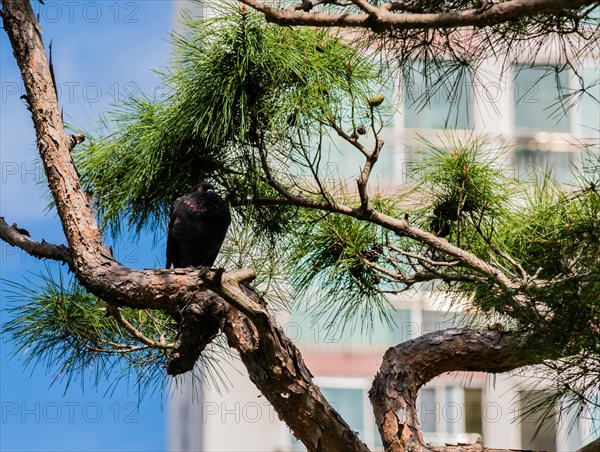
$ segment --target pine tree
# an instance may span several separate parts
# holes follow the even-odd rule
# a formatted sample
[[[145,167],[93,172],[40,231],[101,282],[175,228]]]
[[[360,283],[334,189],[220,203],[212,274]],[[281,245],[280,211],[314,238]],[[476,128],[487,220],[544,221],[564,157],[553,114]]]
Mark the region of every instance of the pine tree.
[[[301,304],[315,288],[320,297],[307,308],[330,325],[347,325],[368,335],[376,319],[390,320],[389,296],[429,284],[464,306],[470,320],[461,328],[430,333],[388,349],[369,395],[386,451],[425,449],[416,411],[417,389],[442,372],[466,370],[496,373],[538,364],[554,382],[554,391],[536,407],[545,408],[567,395],[583,411],[599,381],[600,287],[600,155],[589,151],[572,188],[558,185],[548,173],[523,182],[502,171],[499,151],[484,136],[445,134],[443,148],[424,139],[421,163],[414,167],[410,182],[393,193],[377,191],[371,177],[386,147],[382,135],[394,112],[394,100],[382,94],[398,70],[409,80],[416,67],[428,82],[424,104],[438,89],[457,94],[457,81],[480,62],[482,48],[490,44],[498,51],[535,48],[546,39],[569,40],[575,32],[583,49],[598,42],[598,20],[593,18],[595,2],[537,2],[539,10],[520,10],[522,2],[401,2],[384,5],[357,1],[344,8],[336,2],[322,2],[332,15],[315,15],[316,2],[296,5],[283,17],[255,0],[241,1],[252,8],[228,7],[214,19],[199,20],[188,17],[185,33],[174,37],[175,63],[161,74],[170,93],[163,101],[134,96],[103,119],[105,130],[96,136],[69,135],[64,129],[45,53],[29,3],[23,0],[3,0],[2,18],[21,69],[51,192],[68,240],[66,247],[31,240],[23,230],[0,220],[0,238],[34,255],[65,263],[77,278],[70,281],[43,278],[39,286],[16,287],[14,296],[29,302],[13,309],[4,333],[20,348],[31,347],[30,362],[61,362],[61,373],[76,376],[92,365],[100,378],[116,379],[135,371],[141,388],[164,384],[166,376],[191,371],[199,358],[211,368],[229,348],[237,350],[254,383],[308,450],[368,450],[330,405],[314,383],[298,349],[277,326],[273,309]],[[118,236],[147,228],[163,235],[171,201],[205,179],[212,182],[230,204],[234,221],[220,262],[226,270],[204,268],[132,270],[115,261],[101,237],[103,230]],[[349,146],[361,160],[354,179],[345,178],[331,166],[335,140]],[[368,28],[353,47],[343,29],[282,28],[261,16],[283,24],[355,26]],[[469,45],[456,37],[471,25],[480,26]],[[361,45],[365,43],[393,59],[376,61]],[[585,86],[560,101],[567,106],[590,88]],[[444,86],[439,74],[455,74]],[[574,68],[577,55],[563,55]],[[422,65],[407,64],[418,57]]]

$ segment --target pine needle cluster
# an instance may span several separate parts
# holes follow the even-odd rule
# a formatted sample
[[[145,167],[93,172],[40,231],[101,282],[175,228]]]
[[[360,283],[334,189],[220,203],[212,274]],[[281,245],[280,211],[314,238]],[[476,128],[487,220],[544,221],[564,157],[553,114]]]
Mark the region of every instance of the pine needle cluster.
[[[490,141],[484,137],[471,134],[465,137],[460,137],[448,130],[443,137],[441,147],[421,137],[425,150],[419,153],[421,159],[411,166],[411,178],[413,182],[413,194],[420,199],[415,213],[424,228],[442,237],[449,237],[459,245],[467,241],[472,250],[476,245],[478,231],[486,231],[490,233],[494,223],[504,218],[509,209],[508,201],[511,194],[515,194],[517,182],[508,176],[501,162],[506,150],[493,148]]]
[[[78,379],[83,386],[88,380],[94,387],[104,380],[110,382],[108,391],[120,382],[127,382],[138,390],[141,397],[147,392],[162,388],[165,381],[164,368],[167,356],[165,351],[145,346],[133,337],[108,313],[106,303],[89,293],[73,278],[66,280],[61,271],[54,275],[48,268],[37,279],[21,284],[3,281],[9,288],[7,298],[10,303],[6,310],[11,320],[3,324],[3,340],[9,340],[15,345],[13,355],[23,360],[25,366],[43,365],[52,378],[65,384],[65,388]],[[120,314],[141,332],[149,337],[157,339],[161,337],[167,342],[172,342],[176,332],[172,319],[160,311],[146,311],[122,309]]]
[[[297,305],[305,305],[315,320],[322,318],[326,326],[341,331],[347,324],[367,334],[378,319],[389,323],[390,308],[389,301],[383,292],[399,285],[383,280],[379,272],[373,270],[365,262],[378,262],[385,242],[386,232],[383,228],[339,214],[331,214],[322,219],[310,220],[297,229],[291,242],[292,251],[289,264],[292,269],[292,282],[296,292]]]
[[[320,121],[337,116],[349,95],[359,96],[374,75],[373,67],[357,52],[329,32],[306,29],[285,29],[266,23],[260,15],[230,5],[217,18],[197,20],[187,17],[183,34],[173,36],[175,53],[173,66],[161,73],[167,94],[164,99],[150,99],[140,96],[132,98],[105,117],[101,134],[75,153],[75,159],[85,187],[92,192],[96,209],[104,226],[118,234],[126,224],[138,231],[163,229],[168,208],[173,199],[190,190],[202,180],[207,179],[217,185],[228,199],[239,203],[252,198],[274,197],[276,193],[266,183],[257,148],[266,141],[272,154],[269,159],[285,161],[294,152],[292,139],[301,130],[308,132]],[[280,232],[290,217],[289,208],[267,209],[253,216],[261,231]]]

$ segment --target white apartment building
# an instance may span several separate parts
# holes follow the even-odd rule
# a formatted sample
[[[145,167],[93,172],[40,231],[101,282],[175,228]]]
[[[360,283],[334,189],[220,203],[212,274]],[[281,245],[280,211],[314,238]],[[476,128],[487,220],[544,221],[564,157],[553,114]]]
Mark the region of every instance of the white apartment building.
[[[413,151],[420,146],[417,134],[443,145],[445,126],[452,126],[457,134],[473,131],[488,134],[496,144],[513,144],[514,150],[507,155],[518,177],[526,177],[533,169],[551,167],[560,181],[570,183],[570,165],[581,161],[579,141],[600,143],[600,106],[589,97],[563,115],[551,115],[560,93],[553,75],[538,80],[555,54],[550,47],[534,62],[517,60],[511,69],[501,73],[501,61],[491,58],[478,69],[476,80],[464,79],[458,116],[448,114],[451,106],[448,93],[441,91],[432,99],[429,107],[420,111],[405,98],[409,90],[415,99],[425,84],[415,76],[410,87],[399,79],[395,92],[386,92],[388,101],[398,101],[398,108],[383,136],[386,142],[372,179],[385,191],[406,183],[407,168],[418,156]],[[572,452],[600,435],[600,412],[596,411],[575,422],[571,413],[557,411],[534,438],[536,419],[519,420],[518,415],[532,395],[531,381],[528,377],[505,374],[454,373],[437,377],[420,391],[419,410],[425,439],[433,444],[472,442],[480,435],[486,447]],[[379,449],[381,444],[367,394],[386,348],[425,333],[453,326],[461,316],[426,290],[398,295],[393,301],[395,329],[380,325],[370,337],[348,331],[341,334],[325,330],[320,324],[312,325],[306,315],[299,313],[284,316],[280,320],[285,332],[299,347],[309,368],[326,397],[372,449]],[[229,390],[221,393],[201,382],[194,391],[189,377],[169,400],[170,451],[294,451],[303,449],[249,380],[240,363],[227,374],[231,382]],[[341,177],[354,175],[360,161],[354,150],[336,141],[340,154],[338,164]],[[591,59],[582,65],[580,74],[589,86],[600,79],[600,69]],[[575,75],[565,71],[556,75],[563,87],[579,89]],[[595,85],[593,95],[600,100],[600,85]],[[178,11],[185,1],[174,1]]]

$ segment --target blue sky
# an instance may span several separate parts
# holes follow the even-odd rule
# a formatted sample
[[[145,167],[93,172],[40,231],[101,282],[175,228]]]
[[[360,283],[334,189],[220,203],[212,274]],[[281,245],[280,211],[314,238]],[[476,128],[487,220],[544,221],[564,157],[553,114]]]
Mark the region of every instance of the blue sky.
[[[174,0],[118,1],[46,1],[44,5],[32,2],[39,15],[45,44],[52,42],[54,64],[58,88],[66,122],[89,131],[104,110],[133,92],[143,92],[152,95],[160,82],[151,69],[163,67],[169,59],[168,33],[173,23]],[[136,390],[121,383],[113,394],[105,396],[106,384],[95,390],[89,381],[72,383],[68,390],[59,381],[52,386],[52,380],[43,367],[25,369],[18,357],[12,357],[13,345],[0,337],[0,451],[155,451],[166,450],[166,407],[168,396],[159,393],[148,395],[139,403]],[[2,29],[0,33],[0,155],[1,167],[0,214],[10,223],[15,222],[29,231],[34,239],[63,244],[64,237],[55,212],[43,214],[46,192],[40,165],[36,159],[35,138],[30,115],[20,97],[23,92],[21,79],[6,35]],[[45,264],[2,242],[0,252],[0,277],[7,280],[21,282],[44,269]],[[125,240],[115,246],[117,256],[127,265],[138,268],[151,267],[164,260],[164,242],[155,243],[144,237],[139,243]],[[0,308],[6,308],[7,287],[3,284]],[[0,316],[3,323],[8,318],[4,312]]]

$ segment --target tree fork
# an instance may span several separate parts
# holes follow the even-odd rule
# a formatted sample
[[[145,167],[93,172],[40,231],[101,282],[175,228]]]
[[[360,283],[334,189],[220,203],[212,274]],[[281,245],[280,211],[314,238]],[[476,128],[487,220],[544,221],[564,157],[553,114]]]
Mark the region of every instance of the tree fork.
[[[254,291],[241,282],[253,279],[254,273],[250,270],[238,270],[223,274],[206,268],[202,277],[207,286],[224,298],[232,307],[228,312],[223,330],[230,346],[238,351],[252,381],[273,406],[278,414],[305,445],[309,451],[369,451],[367,447],[338,413],[329,404],[313,381],[312,375],[306,366],[300,352],[277,326],[274,318],[267,310],[265,301]]]
[[[129,269],[115,261],[103,240],[101,231],[87,197],[82,188],[70,152],[73,146],[82,141],[82,136],[72,136],[66,133],[49,64],[41,37],[41,30],[36,20],[29,0],[2,0],[2,18],[4,27],[9,37],[24,83],[36,133],[37,146],[41,157],[48,182],[68,244],[68,250],[64,247],[51,246],[30,240],[16,229],[8,227],[5,222],[0,225],[0,235],[9,243],[19,246],[37,257],[47,257],[67,262],[83,286],[96,295],[116,305],[137,308],[163,309],[168,312],[175,312],[183,296],[191,290],[198,289],[198,272],[194,270],[168,270],[164,269],[138,270]]]

